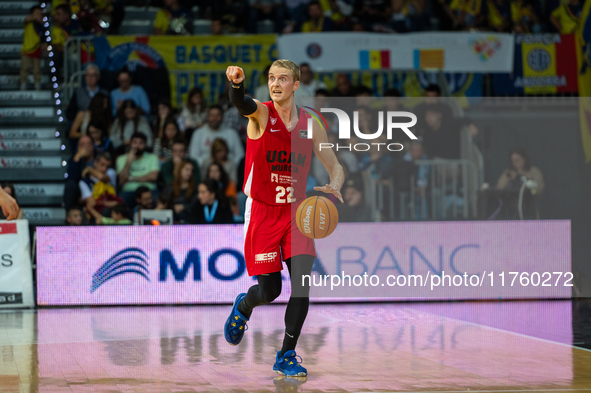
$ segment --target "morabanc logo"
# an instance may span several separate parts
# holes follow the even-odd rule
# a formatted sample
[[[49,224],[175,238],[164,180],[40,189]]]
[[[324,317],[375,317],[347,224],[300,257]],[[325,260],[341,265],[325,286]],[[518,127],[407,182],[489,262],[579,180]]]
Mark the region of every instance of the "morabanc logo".
[[[115,254],[107,261],[94,273],[90,292],[92,293],[98,289],[103,284],[109,280],[120,275],[130,273],[138,274],[150,282],[149,275],[147,256],[145,252],[137,248],[126,248]]]

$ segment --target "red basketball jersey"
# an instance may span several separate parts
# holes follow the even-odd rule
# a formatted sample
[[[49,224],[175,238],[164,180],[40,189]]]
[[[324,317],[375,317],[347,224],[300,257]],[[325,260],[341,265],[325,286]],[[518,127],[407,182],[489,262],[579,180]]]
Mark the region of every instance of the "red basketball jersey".
[[[261,138],[255,140],[248,138],[245,161],[245,179],[243,189],[244,193],[253,199],[271,205],[280,205],[303,201],[306,197],[306,183],[313,152],[313,140],[307,137],[307,120],[310,116],[298,107],[298,122],[290,133],[274,108],[273,101],[262,103],[269,108],[269,116],[266,128]]]

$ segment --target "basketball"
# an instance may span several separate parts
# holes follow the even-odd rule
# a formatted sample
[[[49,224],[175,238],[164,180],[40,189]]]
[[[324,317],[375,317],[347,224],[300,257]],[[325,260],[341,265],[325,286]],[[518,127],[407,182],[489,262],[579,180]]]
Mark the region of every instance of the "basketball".
[[[321,239],[330,235],[336,228],[339,220],[337,208],[327,197],[317,196],[306,198],[299,206],[296,213],[296,222],[299,229],[305,236],[315,239]]]

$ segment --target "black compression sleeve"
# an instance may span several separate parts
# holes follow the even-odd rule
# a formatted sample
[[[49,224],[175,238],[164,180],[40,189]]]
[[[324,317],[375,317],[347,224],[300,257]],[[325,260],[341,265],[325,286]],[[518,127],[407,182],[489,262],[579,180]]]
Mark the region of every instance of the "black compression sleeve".
[[[229,95],[230,101],[235,105],[238,110],[242,115],[247,116],[253,113],[257,110],[257,105],[255,101],[251,98],[249,96],[245,96],[243,81],[239,84],[234,84],[232,81]]]

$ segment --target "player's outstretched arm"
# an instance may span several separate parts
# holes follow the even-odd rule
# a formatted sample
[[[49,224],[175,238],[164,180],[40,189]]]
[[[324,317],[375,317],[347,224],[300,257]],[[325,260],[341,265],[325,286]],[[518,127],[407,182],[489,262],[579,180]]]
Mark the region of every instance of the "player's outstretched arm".
[[[245,75],[242,68],[235,66],[228,66],[226,73],[227,77],[231,84],[229,95],[230,100],[242,115],[256,121],[259,125],[264,119],[265,123],[268,116],[268,108],[257,100],[245,95],[244,84]],[[266,124],[262,125],[262,131],[266,125]],[[249,133],[251,129],[249,126]]]
[[[0,207],[4,215],[8,221],[18,218],[19,207],[15,199],[4,191],[1,187],[0,189]]]
[[[314,152],[329,174],[331,183],[320,187],[314,187],[315,190],[334,194],[343,203],[343,199],[340,191],[344,183],[344,174],[343,169],[332,149],[325,148],[321,149],[321,144],[327,144],[328,142],[326,131],[324,128],[317,123],[313,123],[313,136]]]

